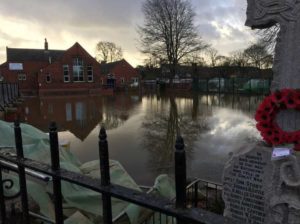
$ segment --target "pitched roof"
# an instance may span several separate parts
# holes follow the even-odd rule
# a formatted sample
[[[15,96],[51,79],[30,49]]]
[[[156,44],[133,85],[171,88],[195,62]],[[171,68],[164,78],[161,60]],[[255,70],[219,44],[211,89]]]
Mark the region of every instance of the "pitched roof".
[[[126,60],[124,59],[121,60],[108,63],[104,63],[100,64],[100,68],[102,73],[104,74],[108,73],[116,66],[121,62]]]
[[[31,49],[13,48],[7,48],[7,61],[11,61],[15,62],[20,61],[49,61],[49,59],[50,57],[52,61],[55,61],[62,56],[65,52],[65,50],[53,50],[35,49]]]

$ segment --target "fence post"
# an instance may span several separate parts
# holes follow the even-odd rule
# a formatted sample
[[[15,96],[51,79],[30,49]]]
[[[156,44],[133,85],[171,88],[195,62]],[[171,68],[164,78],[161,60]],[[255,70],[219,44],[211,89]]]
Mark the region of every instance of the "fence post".
[[[108,145],[106,131],[104,127],[101,127],[99,135],[99,149],[100,163],[101,181],[101,185],[104,186],[109,186],[110,184],[110,179],[109,160]],[[110,224],[112,223],[112,210],[111,199],[110,195],[106,194],[102,194],[103,212],[103,223]]]
[[[30,223],[29,217],[28,204],[27,188],[26,181],[26,177],[24,165],[18,164],[18,169],[19,181],[21,197],[22,209],[22,219],[23,223]],[[23,147],[21,130],[19,121],[17,119],[14,124],[15,143],[16,147],[17,158],[19,161],[23,159],[24,157]]]
[[[182,137],[178,136],[176,141],[175,148],[176,148],[175,153],[175,173],[176,193],[176,207],[179,208],[185,208],[186,206],[186,159],[184,147],[184,141]]]
[[[184,147],[184,141],[182,137],[178,136],[176,140],[175,149],[175,177],[176,197],[176,208],[183,209],[187,208],[186,207],[186,159]],[[183,222],[177,219],[177,222],[180,224],[184,223]]]
[[[198,182],[195,183],[194,192],[194,207],[197,208],[198,206]]]
[[[61,172],[60,171],[60,166],[59,149],[58,140],[57,127],[55,122],[51,122],[49,129],[50,145],[51,158],[51,162],[52,170],[57,173]],[[63,224],[63,217],[62,200],[61,185],[61,181],[59,177],[57,177],[53,176],[53,193],[54,197],[55,213],[55,220],[56,224]]]
[[[178,136],[176,141],[175,148],[175,174],[176,194],[176,207],[179,208],[185,208],[186,206],[186,159],[184,147],[184,141],[182,137]]]

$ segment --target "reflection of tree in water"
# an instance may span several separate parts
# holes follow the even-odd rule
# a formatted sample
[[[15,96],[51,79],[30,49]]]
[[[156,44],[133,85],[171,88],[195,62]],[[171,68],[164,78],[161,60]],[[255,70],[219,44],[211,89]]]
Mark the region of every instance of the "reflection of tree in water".
[[[212,95],[207,95],[202,97],[207,98],[207,104],[211,105],[212,106],[230,108],[238,111],[242,111],[246,114],[253,116],[258,106],[264,97],[263,95],[254,95],[254,96],[243,94],[245,95],[233,94],[210,94]]]
[[[103,124],[107,131],[108,130],[114,129],[124,124],[124,122],[128,119],[129,115],[125,113],[120,113],[120,114],[113,112],[109,112],[104,114],[103,119],[101,122],[101,124],[102,126]]]
[[[193,104],[192,113],[192,117],[193,121],[197,120],[198,113],[199,103],[199,97],[197,93],[194,93],[193,96]]]
[[[197,116],[199,108],[199,101],[198,97],[193,98],[193,105],[179,104],[172,96],[167,104],[164,99],[158,100],[157,104],[161,103],[161,106],[157,110],[147,114],[143,123],[144,143],[144,147],[150,152],[149,165],[154,174],[157,175],[164,173],[172,174],[174,167],[174,150],[177,133],[182,135],[185,141],[187,156],[189,160],[193,153],[193,142],[195,142],[199,134],[206,129],[206,123],[205,116]]]
[[[101,122],[107,130],[109,130],[117,128],[121,126],[128,120],[130,116],[130,112],[134,107],[134,106],[139,104],[141,100],[139,96],[121,95],[117,95],[115,96],[110,96],[106,98],[105,97],[105,101],[104,105],[105,105],[103,116],[103,120]]]

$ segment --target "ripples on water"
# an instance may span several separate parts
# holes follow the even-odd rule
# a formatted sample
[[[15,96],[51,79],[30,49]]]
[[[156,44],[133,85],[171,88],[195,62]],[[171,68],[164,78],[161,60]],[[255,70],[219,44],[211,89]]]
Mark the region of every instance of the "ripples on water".
[[[177,132],[183,136],[186,145],[188,177],[197,177],[213,181],[220,182],[223,168],[230,152],[235,152],[244,146],[259,139],[259,135],[255,128],[253,117],[257,106],[263,97],[259,96],[205,95],[191,95],[170,97],[166,95],[122,95],[96,97],[82,96],[35,98],[26,99],[22,111],[22,119],[46,132],[50,120],[56,120],[60,129],[59,137],[67,139],[71,142],[71,150],[83,163],[98,158],[98,135],[100,123],[106,127],[108,135],[110,158],[120,161],[131,176],[140,184],[152,185],[156,176],[162,173],[173,174],[173,159],[174,145]]]

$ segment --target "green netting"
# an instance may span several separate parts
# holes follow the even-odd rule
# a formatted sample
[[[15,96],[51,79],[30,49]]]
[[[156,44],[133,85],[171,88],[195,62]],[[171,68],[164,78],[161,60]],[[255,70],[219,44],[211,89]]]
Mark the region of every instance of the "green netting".
[[[97,223],[101,220],[102,212],[101,195],[91,190],[72,184],[62,181],[62,193],[64,201],[64,214],[70,216],[65,222],[69,224],[74,223]],[[24,153],[25,157],[45,163],[50,164],[50,155],[49,136],[37,129],[27,124],[21,124]],[[31,178],[27,183],[28,193],[33,200],[39,205],[41,214],[54,220],[54,207],[51,199],[52,191],[52,182],[44,183],[40,181],[35,181]],[[89,162],[83,164],[69,151],[61,147],[59,149],[60,154],[61,168],[95,178],[100,178],[100,168],[98,160]],[[139,187],[135,182],[128,174],[119,162],[111,160],[110,165],[111,182],[118,185],[141,191]],[[122,211],[126,211],[127,215],[131,221],[130,223],[137,223],[141,215],[142,217],[146,210],[134,205],[130,205],[122,200],[112,199],[113,217],[118,216]],[[3,150],[15,153],[14,133],[13,124],[2,121],[0,121],[0,147],[3,152]],[[154,188],[159,194],[164,195],[169,198],[173,198],[175,196],[173,183],[165,174],[157,178]],[[3,173],[3,175],[9,175],[9,178],[14,179],[15,185],[13,191],[19,188],[17,175],[11,172],[9,174]],[[11,190],[6,190],[5,194],[10,194]],[[77,220],[85,220],[80,222]]]
[[[149,223],[162,223],[166,224],[171,223],[176,223],[172,219],[172,217],[168,217],[164,215],[156,213],[153,213],[153,211],[141,207],[133,204],[130,204],[126,209],[125,211],[129,218],[131,224],[132,223],[144,223],[146,219],[147,220],[152,221]],[[175,198],[176,194],[175,189],[175,184],[173,180],[166,175],[161,175],[156,178],[151,194],[155,194],[167,198],[171,200]]]

